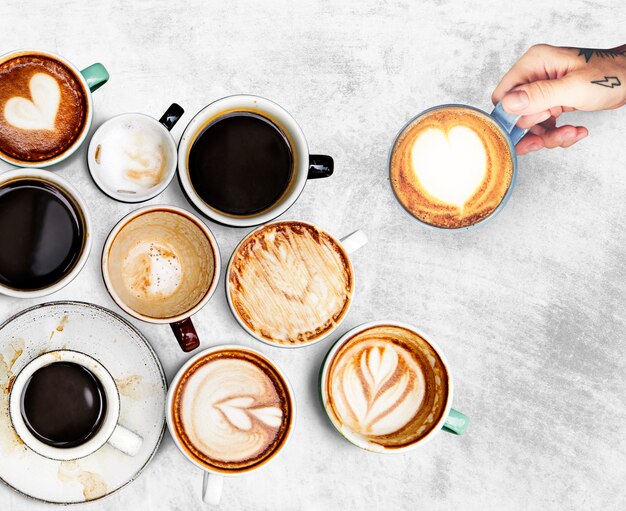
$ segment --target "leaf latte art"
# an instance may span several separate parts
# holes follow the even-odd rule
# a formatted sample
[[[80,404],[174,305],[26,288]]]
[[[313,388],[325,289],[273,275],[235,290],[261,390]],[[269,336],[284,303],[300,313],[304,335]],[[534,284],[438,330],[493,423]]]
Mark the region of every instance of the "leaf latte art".
[[[178,387],[173,406],[177,433],[191,455],[210,468],[227,471],[242,470],[254,467],[268,459],[281,447],[291,423],[290,399],[284,382],[268,363],[250,352],[230,350],[212,353],[201,359],[188,370]]]
[[[347,436],[368,442],[373,450],[378,450],[377,446],[388,448],[401,447],[414,442],[428,433],[443,416],[448,389],[448,379],[445,367],[434,349],[417,333],[402,327],[390,325],[381,325],[364,330],[349,338],[337,351],[330,362],[323,393],[325,406],[334,424]]]

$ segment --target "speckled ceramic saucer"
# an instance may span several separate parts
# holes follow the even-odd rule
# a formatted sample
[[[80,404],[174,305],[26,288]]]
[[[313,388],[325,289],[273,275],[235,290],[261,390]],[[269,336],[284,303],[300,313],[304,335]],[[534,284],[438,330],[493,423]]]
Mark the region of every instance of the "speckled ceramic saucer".
[[[35,499],[58,504],[81,503],[98,499],[113,493],[136,478],[155,454],[164,433],[164,408],[167,384],[160,362],[144,336],[118,315],[102,307],[82,302],[51,302],[30,308],[15,315],[0,326],[0,479],[17,491]],[[130,457],[106,444],[93,454],[76,461],[56,461],[40,456],[23,444],[13,430],[8,413],[8,397],[13,379],[29,361],[42,353],[58,349],[71,349],[87,354],[101,362],[111,373],[117,384],[121,402],[120,422],[143,437],[141,449],[136,456]]]

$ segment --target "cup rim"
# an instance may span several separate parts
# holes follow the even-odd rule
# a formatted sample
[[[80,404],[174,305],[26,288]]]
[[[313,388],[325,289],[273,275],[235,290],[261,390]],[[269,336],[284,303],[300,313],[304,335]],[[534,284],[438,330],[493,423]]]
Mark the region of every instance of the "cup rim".
[[[511,140],[510,135],[499,121],[488,113],[481,109],[470,105],[455,103],[447,103],[430,107],[411,117],[396,134],[388,152],[387,161],[387,178],[394,197],[401,210],[411,218],[427,228],[440,232],[446,232],[457,233],[467,231],[483,225],[498,214],[508,201],[512,193],[516,180],[518,168],[517,157],[514,145]],[[501,132],[504,136],[507,142],[512,159],[513,169],[509,185],[499,204],[485,217],[477,222],[467,226],[451,228],[440,227],[426,222],[416,217],[402,204],[393,187],[391,181],[391,160],[396,143],[398,139],[411,124],[419,118],[433,111],[446,108],[456,108],[454,107],[470,109],[477,112],[487,117]]]
[[[343,323],[348,314],[352,304],[356,290],[356,273],[353,266],[350,254],[345,248],[340,240],[326,230],[311,222],[294,219],[281,219],[279,220],[273,220],[257,227],[242,238],[233,250],[229,259],[225,272],[225,292],[228,305],[232,315],[240,326],[253,338],[269,346],[288,349],[296,349],[308,347],[316,344],[326,339],[336,331]],[[349,297],[344,313],[336,324],[324,334],[306,343],[292,345],[276,343],[263,338],[255,333],[239,316],[235,309],[230,292],[230,286],[229,277],[232,264],[235,255],[244,242],[261,230],[269,226],[280,223],[288,223],[291,222],[304,224],[324,232],[339,246],[344,253],[352,276],[353,286],[353,290]]]
[[[393,320],[375,320],[363,323],[352,328],[342,335],[331,347],[326,354],[321,366],[319,376],[319,390],[323,408],[326,415],[330,422],[340,435],[354,445],[369,452],[381,454],[397,454],[413,450],[431,440],[442,428],[450,412],[454,393],[454,382],[447,359],[439,347],[430,336],[414,326],[404,322]],[[339,349],[356,335],[370,328],[386,325],[400,327],[416,333],[426,341],[438,355],[446,371],[448,382],[448,390],[445,407],[441,416],[434,427],[424,436],[407,445],[396,448],[390,448],[376,444],[361,442],[353,435],[348,435],[334,419],[327,406],[328,396],[326,391],[329,367]]]
[[[171,437],[179,451],[184,455],[186,459],[202,470],[206,472],[226,477],[238,477],[262,469],[272,462],[286,446],[294,431],[296,422],[296,402],[291,384],[283,370],[270,358],[256,349],[238,344],[220,344],[205,349],[197,353],[187,360],[178,370],[172,380],[169,387],[166,400],[166,419],[167,427]],[[272,454],[268,459],[257,465],[235,472],[226,472],[207,467],[196,460],[183,449],[176,433],[172,418],[172,409],[173,399],[180,380],[189,367],[201,358],[215,352],[228,350],[245,351],[250,352],[268,362],[279,375],[284,383],[287,390],[291,411],[291,420],[282,444]]]
[[[15,377],[9,395],[9,418],[14,432],[27,447],[36,453],[49,459],[63,461],[77,460],[91,455],[108,442],[118,424],[120,412],[120,397],[114,378],[105,366],[93,357],[78,350],[66,349],[58,349],[43,353],[30,360]],[[48,445],[36,438],[28,429],[21,413],[21,396],[28,379],[38,370],[54,363],[64,361],[70,361],[88,369],[100,382],[106,397],[106,414],[97,431],[92,437],[80,445],[64,448]]]
[[[192,206],[204,216],[217,223],[232,227],[255,227],[271,221],[287,211],[298,200],[304,189],[308,178],[309,150],[307,141],[302,129],[295,119],[287,110],[277,103],[264,97],[248,94],[232,94],[217,99],[200,109],[190,120],[184,130],[178,145],[178,179],[184,194]],[[286,195],[277,203],[258,214],[244,217],[232,216],[222,213],[212,208],[205,203],[194,190],[190,180],[187,166],[188,152],[200,133],[199,128],[204,120],[213,117],[207,114],[215,110],[216,116],[220,111],[219,106],[230,101],[237,101],[240,105],[227,109],[221,109],[225,112],[247,107],[247,101],[255,104],[263,112],[262,105],[268,105],[280,113],[280,120],[290,124],[289,133],[302,148],[302,154],[298,156],[298,165],[294,170],[296,175],[292,185],[293,190],[288,200]],[[297,148],[289,144],[293,153],[297,152]]]
[[[113,116],[104,121],[96,130],[91,137],[87,151],[86,158],[90,177],[101,192],[118,202],[132,204],[145,202],[155,197],[160,194],[168,187],[177,171],[178,152],[176,143],[170,131],[161,123],[155,118],[147,114],[136,112],[125,112]],[[139,195],[137,199],[133,200],[125,195],[117,194],[107,187],[94,170],[92,161],[93,147],[97,142],[97,138],[103,128],[109,124],[114,122],[118,122],[124,118],[135,118],[137,117],[148,120],[158,126],[165,135],[172,150],[174,157],[171,163],[166,176],[158,185],[151,188],[147,193]]]
[[[130,212],[121,218],[113,227],[107,237],[103,246],[101,260],[101,271],[106,290],[119,307],[132,317],[149,323],[160,324],[169,324],[181,321],[190,317],[203,308],[213,295],[219,282],[221,265],[221,258],[218,244],[210,229],[197,216],[182,208],[175,206],[162,204],[158,205],[143,206]],[[164,211],[184,216],[198,226],[204,233],[213,251],[214,261],[214,275],[211,284],[202,299],[190,309],[176,316],[165,318],[154,318],[140,313],[127,306],[115,291],[109,276],[108,266],[109,252],[114,239],[124,226],[134,219],[144,214],[155,211]]]
[[[0,174],[0,188],[6,183],[10,181],[33,179],[44,181],[50,183],[63,192],[74,202],[84,222],[84,235],[83,246],[79,256],[71,270],[57,281],[45,287],[29,290],[22,290],[9,287],[0,283],[0,294],[17,298],[38,298],[54,293],[69,284],[78,275],[85,265],[89,256],[92,246],[92,235],[93,229],[91,217],[87,205],[82,197],[73,185],[59,175],[46,170],[31,168],[15,168]]]
[[[32,54],[36,55],[39,54],[54,60],[58,60],[69,68],[80,82],[83,88],[85,95],[87,107],[87,113],[81,135],[66,150],[52,158],[45,160],[34,162],[25,161],[13,158],[0,151],[0,159],[19,168],[46,168],[61,162],[68,158],[80,147],[87,137],[89,133],[93,118],[93,101],[91,91],[84,77],[81,72],[77,67],[64,57],[52,52],[30,48],[19,48],[0,55],[0,64],[18,56]]]

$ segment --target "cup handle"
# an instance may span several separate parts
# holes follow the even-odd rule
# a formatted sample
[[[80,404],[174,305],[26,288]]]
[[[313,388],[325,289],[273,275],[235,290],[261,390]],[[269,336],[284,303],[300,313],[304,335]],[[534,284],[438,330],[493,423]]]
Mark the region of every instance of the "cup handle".
[[[512,114],[505,111],[502,106],[502,102],[500,101],[493,110],[490,115],[498,121],[506,131],[508,133],[513,145],[516,145],[527,132],[529,129],[523,129],[515,125],[521,116],[516,114]]]
[[[108,81],[109,77],[109,74],[105,67],[100,63],[96,63],[82,70],[81,73],[85,79],[89,88],[91,92],[94,92]]]
[[[185,319],[169,324],[181,348],[185,352],[189,352],[197,348],[200,344],[199,338],[197,334],[194,326],[190,318],[185,318]]]
[[[108,441],[109,444],[120,451],[130,456],[135,456],[140,450],[143,440],[140,436],[126,428],[118,424],[112,434]]]
[[[333,174],[334,166],[334,162],[332,156],[322,155],[310,155],[309,160],[308,179],[315,179],[328,177]]]
[[[347,252],[350,253],[354,252],[366,244],[368,240],[364,232],[360,230],[358,230],[346,236],[340,240],[342,245]]]
[[[172,129],[183,114],[184,110],[181,106],[176,103],[172,103],[158,121],[169,131],[173,130]]]
[[[443,428],[442,426],[443,431],[457,435],[461,435],[465,433],[467,429],[469,422],[469,418],[462,413],[454,409],[450,409],[449,414],[445,422]]]
[[[202,499],[204,503],[216,506],[220,504],[224,478],[220,475],[207,472],[204,472],[202,490]]]

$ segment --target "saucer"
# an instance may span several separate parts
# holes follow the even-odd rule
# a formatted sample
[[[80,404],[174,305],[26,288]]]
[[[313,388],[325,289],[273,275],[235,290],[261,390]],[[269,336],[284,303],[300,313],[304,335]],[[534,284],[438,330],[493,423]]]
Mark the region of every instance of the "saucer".
[[[152,459],[162,439],[165,423],[164,413],[167,384],[161,365],[155,353],[143,335],[118,315],[100,306],[81,302],[60,301],[42,304],[22,311],[0,325],[0,479],[15,490],[29,497],[51,503],[70,504],[91,501],[110,495],[135,479]],[[83,352],[101,362],[110,372],[117,384],[120,395],[120,422],[144,438],[138,455],[131,457],[106,444],[91,455],[75,461],[55,461],[37,454],[22,443],[12,427],[8,412],[9,391],[14,378],[27,363],[40,354],[57,349],[68,349]]]

